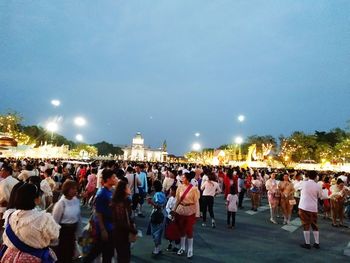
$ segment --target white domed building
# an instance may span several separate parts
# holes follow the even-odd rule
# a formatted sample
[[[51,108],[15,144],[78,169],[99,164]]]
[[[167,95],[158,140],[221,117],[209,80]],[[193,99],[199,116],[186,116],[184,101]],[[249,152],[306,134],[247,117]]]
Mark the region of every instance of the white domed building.
[[[167,155],[168,155],[166,147],[166,142],[164,142],[162,147],[158,149],[152,149],[144,145],[144,139],[139,131],[135,136],[132,141],[132,145],[127,147],[125,147],[122,149],[124,152],[124,160],[135,161],[159,162],[165,162],[167,159]]]

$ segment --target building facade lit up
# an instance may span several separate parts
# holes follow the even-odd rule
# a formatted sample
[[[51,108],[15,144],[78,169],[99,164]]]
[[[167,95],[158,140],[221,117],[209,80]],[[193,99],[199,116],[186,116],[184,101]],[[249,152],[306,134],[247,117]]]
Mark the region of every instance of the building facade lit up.
[[[167,160],[167,156],[168,154],[166,150],[166,144],[164,143],[162,147],[157,149],[152,149],[144,145],[144,139],[139,131],[135,136],[132,141],[132,145],[123,148],[124,154],[124,160],[133,161],[137,161],[158,162],[164,162]]]

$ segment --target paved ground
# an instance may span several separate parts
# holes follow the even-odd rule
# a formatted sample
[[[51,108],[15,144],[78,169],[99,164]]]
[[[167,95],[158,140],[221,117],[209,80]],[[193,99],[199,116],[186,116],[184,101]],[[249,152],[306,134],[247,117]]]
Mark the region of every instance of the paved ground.
[[[163,249],[163,253],[156,257],[152,256],[153,244],[151,236],[145,236],[148,221],[147,217],[144,219],[137,219],[138,228],[142,230],[144,236],[137,241],[132,250],[132,262],[139,263],[160,262],[199,262],[201,263],[242,262],[332,262],[341,261],[346,262],[350,261],[350,257],[343,256],[343,251],[350,241],[350,229],[332,227],[330,222],[319,217],[320,235],[320,241],[321,249],[317,250],[316,249],[306,250],[299,247],[299,244],[303,243],[303,237],[302,230],[299,219],[294,217],[291,226],[283,226],[280,218],[280,225],[275,225],[269,222],[269,210],[264,199],[262,205],[258,212],[249,211],[250,201],[245,199],[244,203],[245,209],[238,211],[236,218],[236,228],[232,230],[226,228],[226,212],[223,197],[218,196],[215,200],[215,206],[214,210],[216,218],[217,226],[214,230],[210,226],[202,227],[200,220],[195,227],[194,246],[194,256],[192,260],[188,260],[186,256],[177,256],[176,254],[165,251],[167,244],[165,239],[162,245]],[[145,209],[149,214],[149,208]]]

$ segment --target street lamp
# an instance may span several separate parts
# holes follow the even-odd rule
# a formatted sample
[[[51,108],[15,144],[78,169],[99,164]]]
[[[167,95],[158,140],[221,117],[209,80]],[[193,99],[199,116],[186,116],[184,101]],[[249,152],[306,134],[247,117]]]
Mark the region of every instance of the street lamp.
[[[46,129],[51,132],[51,144],[53,141],[53,133],[57,131],[58,129],[58,124],[55,122],[48,122],[46,126]]]
[[[77,134],[75,138],[76,138],[77,141],[82,142],[84,138],[83,137],[81,134]]]
[[[196,142],[197,143],[193,143],[192,148],[193,151],[200,151],[201,147],[201,145],[200,144]]]
[[[51,99],[51,104],[56,107],[58,107],[60,104],[60,100],[56,99],[52,100]]]
[[[235,139],[235,143],[239,146],[239,150],[238,159],[240,161],[242,156],[241,155],[241,145],[243,142],[243,138],[241,136],[237,136]]]
[[[237,119],[238,119],[239,122],[243,122],[245,120],[245,116],[243,115],[239,115]]]
[[[86,120],[82,117],[76,117],[74,120],[75,125],[80,126],[84,126],[86,124]]]

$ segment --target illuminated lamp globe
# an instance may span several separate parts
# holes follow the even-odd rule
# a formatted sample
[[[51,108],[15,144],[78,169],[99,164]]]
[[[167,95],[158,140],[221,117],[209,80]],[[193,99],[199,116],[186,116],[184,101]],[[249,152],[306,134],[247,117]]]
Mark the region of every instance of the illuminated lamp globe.
[[[80,126],[84,126],[86,124],[86,120],[82,117],[76,117],[74,120],[75,125]]]
[[[192,145],[192,149],[195,151],[199,151],[201,149],[201,145],[199,143],[195,143]]]

